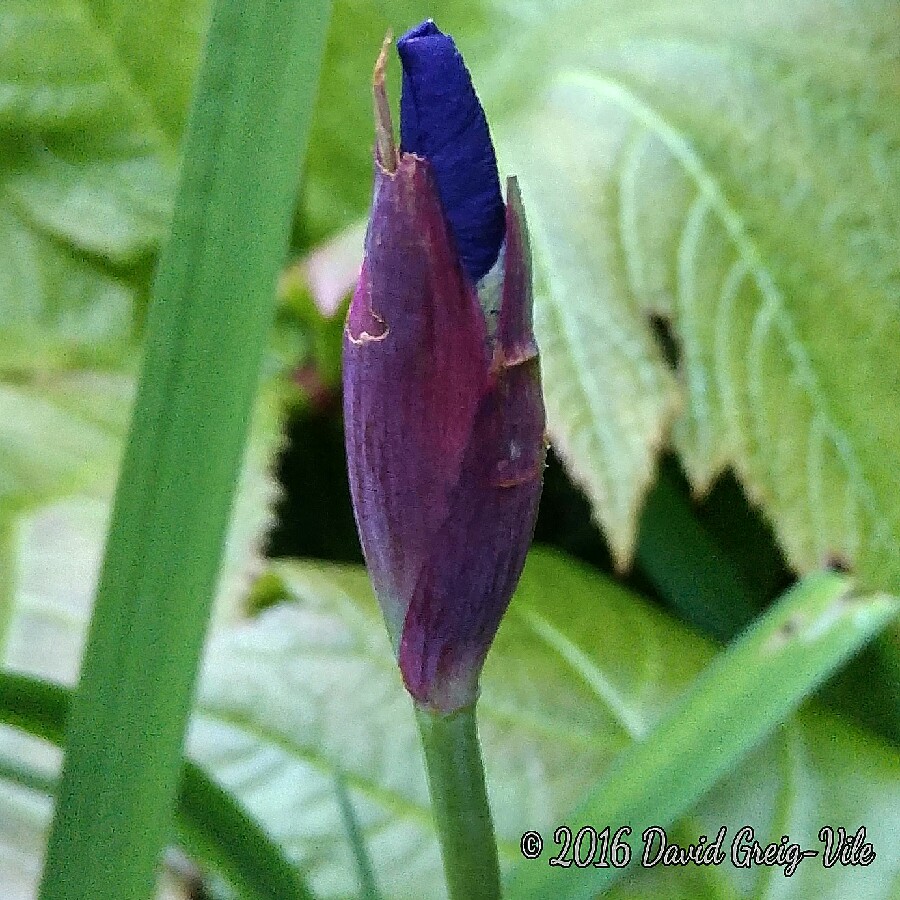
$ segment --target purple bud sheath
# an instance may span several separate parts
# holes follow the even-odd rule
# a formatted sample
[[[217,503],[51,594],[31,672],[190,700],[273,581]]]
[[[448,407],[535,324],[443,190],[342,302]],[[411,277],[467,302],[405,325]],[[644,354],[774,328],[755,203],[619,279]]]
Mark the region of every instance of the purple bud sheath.
[[[446,713],[474,703],[481,666],[520,576],[534,528],[545,456],[544,415],[536,347],[531,329],[531,276],[528,237],[516,182],[509,179],[507,208],[500,201],[502,286],[498,322],[491,334],[441,186],[439,172],[428,156],[395,149],[383,79],[384,50],[375,70],[376,147],[374,196],[361,273],[348,316],[344,344],[344,410],[348,466],[355,514],[368,569],[393,640],[406,686],[420,705]],[[458,131],[455,126],[474,98],[468,75],[452,41],[427,22],[399,41],[402,57],[413,41],[440,37],[454,53],[453,70],[466,76],[453,82],[463,114],[442,94],[441,117],[451,131],[441,137],[432,110],[415,105],[416,122],[429,121],[429,141],[437,140],[446,161]],[[416,52],[413,83],[436,83],[428,58],[443,72],[444,56]],[[467,209],[493,205],[477,172],[462,205]],[[474,100],[489,150],[493,182],[498,180],[481,105]],[[480,234],[481,246],[488,246],[496,229],[487,223]],[[463,140],[459,151],[465,159],[472,147]],[[465,195],[467,186],[459,181],[453,191]],[[470,234],[476,239],[475,218],[469,217]]]

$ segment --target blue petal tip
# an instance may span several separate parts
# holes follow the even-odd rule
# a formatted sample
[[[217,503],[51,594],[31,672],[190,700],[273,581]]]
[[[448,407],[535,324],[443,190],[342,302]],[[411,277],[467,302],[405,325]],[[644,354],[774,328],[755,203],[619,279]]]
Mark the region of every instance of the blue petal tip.
[[[504,237],[505,215],[494,150],[483,110],[474,90],[468,70],[452,38],[442,33],[432,20],[426,20],[402,36],[396,43],[403,70],[400,112],[401,150],[427,159],[432,166],[444,210],[456,243],[464,269],[473,281],[480,279],[496,261]]]

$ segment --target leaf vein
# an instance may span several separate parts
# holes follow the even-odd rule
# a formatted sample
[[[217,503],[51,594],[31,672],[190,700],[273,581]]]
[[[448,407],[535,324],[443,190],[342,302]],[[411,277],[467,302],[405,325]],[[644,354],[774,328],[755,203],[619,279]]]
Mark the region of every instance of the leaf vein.
[[[518,608],[518,614],[540,640],[560,657],[582,680],[591,690],[630,738],[637,741],[644,736],[648,727],[644,717],[630,705],[591,658],[575,643],[535,610]]]

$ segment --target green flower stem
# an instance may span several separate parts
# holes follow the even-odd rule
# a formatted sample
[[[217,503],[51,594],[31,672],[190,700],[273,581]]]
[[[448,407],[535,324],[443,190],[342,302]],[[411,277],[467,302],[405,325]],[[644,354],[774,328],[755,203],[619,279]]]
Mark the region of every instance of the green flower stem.
[[[440,715],[421,708],[415,709],[424,751],[433,811],[440,843],[450,900],[495,900],[501,896],[499,869],[495,836],[486,791],[483,765],[477,731],[474,704],[450,715]]]

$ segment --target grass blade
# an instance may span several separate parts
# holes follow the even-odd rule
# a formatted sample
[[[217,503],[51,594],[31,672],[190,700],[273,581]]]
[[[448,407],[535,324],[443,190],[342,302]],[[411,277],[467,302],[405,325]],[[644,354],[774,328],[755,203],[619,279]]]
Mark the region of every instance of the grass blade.
[[[184,161],[170,240],[161,261],[149,317],[145,359],[77,696],[71,714],[64,768],[41,891],[43,900],[150,897],[161,848],[166,838],[181,765],[181,748],[237,473],[243,451],[264,343],[271,323],[277,270],[283,261],[302,154],[309,128],[327,20],[328,0],[269,3],[264,0],[217,0],[184,146]]]
[[[807,578],[788,593],[738,640],[715,659],[666,718],[645,739],[629,748],[615,761],[607,775],[570,818],[569,825],[630,826],[633,864],[640,859],[641,833],[650,825],[668,826],[687,812],[713,784],[768,735],[828,674],[889,622],[899,609],[896,599],[885,596],[859,597],[850,592],[847,579],[824,572]],[[507,900],[550,897],[566,900],[594,897],[625,871],[617,868],[550,868],[545,858],[519,864],[511,876]]]
[[[660,594],[681,619],[723,641],[731,639],[752,621],[765,603],[765,594],[753,592],[756,585],[747,585],[731,562],[699,521],[671,473],[662,467],[656,483],[649,493],[642,515],[636,554],[638,564]]]
[[[382,900],[375,878],[374,869],[370,855],[367,849],[361,826],[346,785],[343,775],[339,772],[335,778],[335,791],[350,846],[357,868],[360,887],[360,900]]]
[[[249,900],[311,900],[312,896],[298,871],[256,822],[249,818],[231,795],[194,764],[184,763],[176,807],[175,824],[178,841],[190,857],[204,866],[213,868],[235,888],[240,896]]]
[[[305,900],[312,897],[299,872],[285,857],[281,850],[224,790],[211,780],[193,763],[186,761],[182,771],[174,818],[178,840],[189,856],[205,868],[214,870],[228,881],[241,897],[251,900]],[[27,677],[0,673],[0,722],[59,745],[63,742],[72,693],[67,688]],[[29,777],[27,771],[15,772],[10,766],[7,775],[37,790],[53,793],[57,785],[47,782],[37,773]]]

